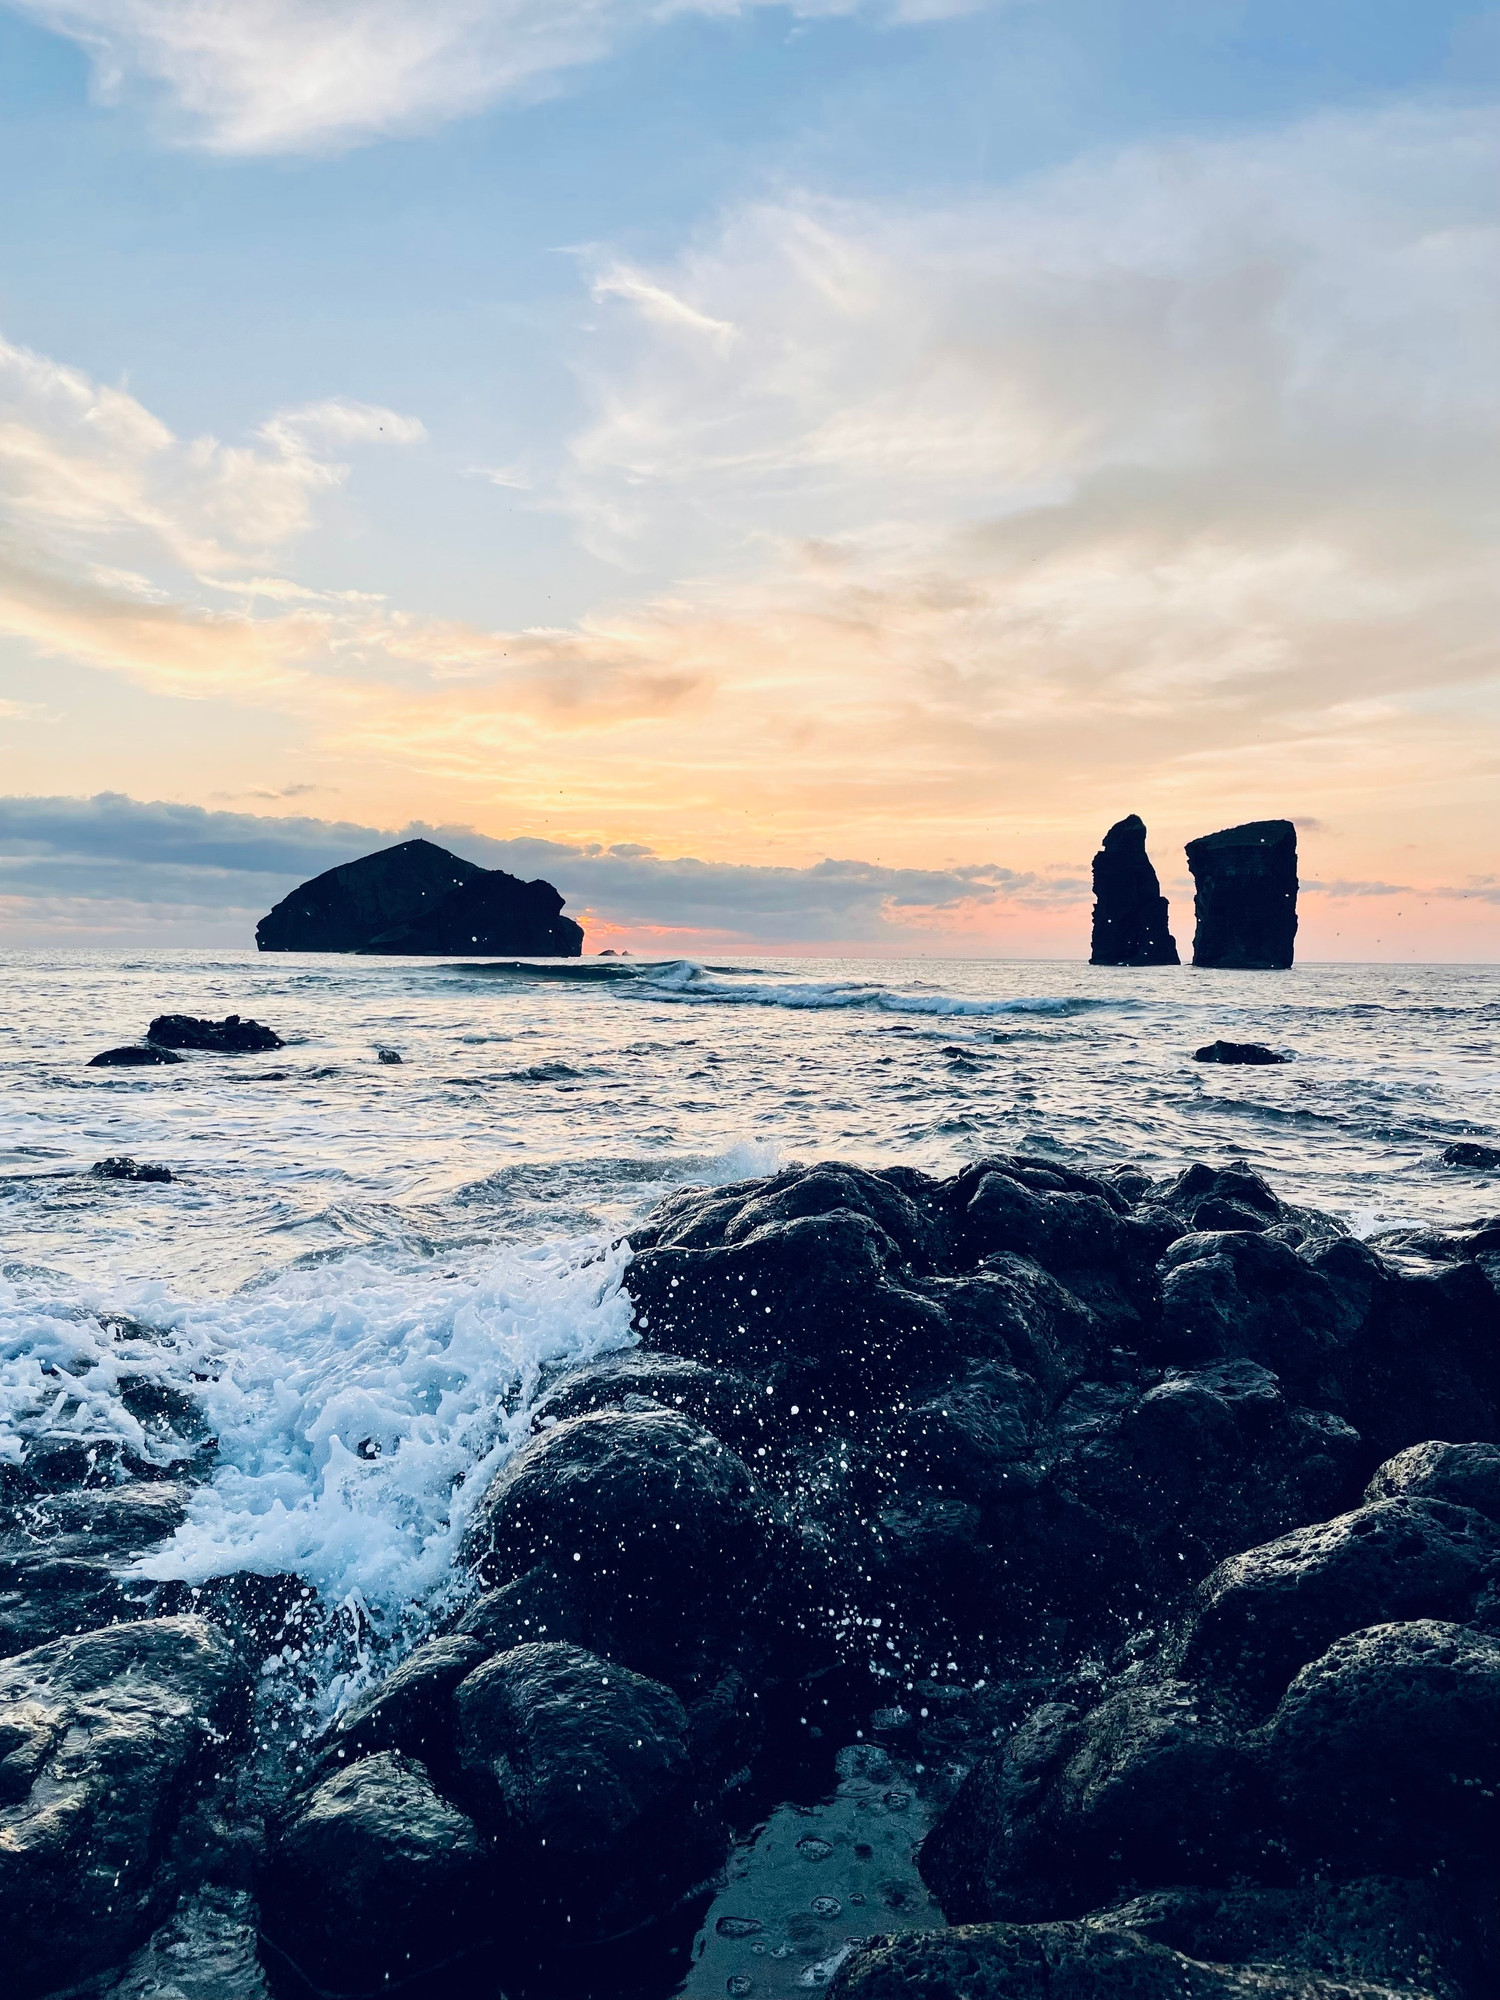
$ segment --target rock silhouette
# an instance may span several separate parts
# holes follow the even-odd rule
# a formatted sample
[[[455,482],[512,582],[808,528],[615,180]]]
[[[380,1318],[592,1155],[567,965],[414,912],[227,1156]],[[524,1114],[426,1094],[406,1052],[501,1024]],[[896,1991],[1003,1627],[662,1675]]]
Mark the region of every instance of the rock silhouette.
[[[582,927],[560,915],[564,898],[544,880],[525,883],[503,871],[487,871],[425,839],[413,839],[327,871],[292,890],[257,926],[256,941],[261,951],[366,952],[429,955],[469,952],[539,956],[579,956],[582,949]]]
[[[426,839],[413,839],[332,869],[304,883],[279,902],[257,926],[256,941],[261,951],[357,951],[380,933],[411,922],[482,870]]]
[[[264,1052],[284,1047],[283,1041],[275,1032],[261,1023],[231,1013],[221,1022],[184,1015],[155,1016],[148,1027],[146,1041],[155,1048],[202,1050],[217,1053]]]
[[[1186,854],[1195,884],[1196,927],[1192,962],[1197,967],[1228,969],[1286,969],[1292,965],[1297,924],[1297,864],[1295,827],[1290,820],[1267,820],[1228,828],[1187,843]]]
[[[1110,827],[1093,862],[1094,906],[1091,957],[1092,964],[1130,966],[1175,965],[1180,963],[1176,941],[1168,929],[1169,909],[1167,899],[1161,895],[1157,875],[1145,851],[1146,826],[1134,813]]]
[[[366,953],[420,955],[466,953],[577,957],[582,954],[583,930],[577,923],[561,914],[564,898],[551,884],[539,879],[527,883],[503,871],[481,871],[410,921],[375,937],[359,948]]]
[[[1263,1066],[1284,1063],[1286,1057],[1263,1044],[1234,1042],[1218,1040],[1195,1051],[1194,1061],[1228,1065]]]

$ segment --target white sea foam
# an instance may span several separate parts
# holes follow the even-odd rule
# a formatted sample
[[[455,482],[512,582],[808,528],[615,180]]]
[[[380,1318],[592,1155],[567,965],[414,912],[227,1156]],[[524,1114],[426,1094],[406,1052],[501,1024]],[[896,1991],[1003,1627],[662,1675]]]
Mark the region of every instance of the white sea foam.
[[[0,1375],[5,1435],[18,1447],[28,1433],[117,1441],[160,1459],[163,1454],[119,1400],[121,1376],[143,1374],[191,1394],[218,1443],[214,1476],[194,1493],[184,1526],[137,1565],[141,1577],[199,1582],[236,1570],[298,1573],[333,1603],[353,1596],[380,1622],[391,1625],[444,1590],[470,1513],[493,1471],[526,1435],[527,1412],[545,1372],[628,1344],[630,1304],[620,1285],[628,1251],[598,1242],[503,1251],[474,1271],[394,1270],[374,1258],[354,1255],[294,1269],[222,1301],[194,1305],[149,1287],[108,1300],[23,1298],[12,1284],[0,1320]],[[111,1334],[110,1310],[150,1321],[159,1338]]]
[[[1106,1007],[1130,1007],[1130,999],[1078,996],[963,997],[849,981],[819,981],[769,980],[717,975],[714,968],[684,960],[641,966],[634,983],[622,989],[641,998],[710,1004],[765,1005],[810,1011],[855,1009],[883,1013],[979,1018],[1012,1015],[1067,1016]]]

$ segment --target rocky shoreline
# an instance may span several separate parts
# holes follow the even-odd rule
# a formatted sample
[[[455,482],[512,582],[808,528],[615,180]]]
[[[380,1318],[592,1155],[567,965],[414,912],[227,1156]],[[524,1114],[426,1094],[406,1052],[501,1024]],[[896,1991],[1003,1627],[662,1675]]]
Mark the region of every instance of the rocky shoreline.
[[[690,1946],[736,1830],[778,1798],[830,1782],[836,1752],[899,1743],[937,1815],[918,1862],[949,1926],[904,1936],[848,1909],[817,1970],[848,1999],[1016,2000],[1050,1991],[1479,1999],[1500,1969],[1500,1219],[1358,1242],[1334,1219],[1290,1206],[1244,1166],[1192,1166],[1169,1181],[1004,1155],[947,1179],[831,1164],[671,1197],[632,1239],[636,1347],[556,1380],[533,1412],[533,1435],[473,1510],[464,1609],[294,1760],[276,1757],[258,1688],[266,1661],[297,1659],[314,1605],[296,1578],[230,1577],[196,1591],[121,1581],[127,1557],[170,1532],[213,1451],[191,1408],[135,1391],[158,1452],[35,1447],[0,1472],[0,1933],[20,2000],[73,1990],[119,1999],[309,1993],[693,1994]],[[754,1925],[728,1992],[757,1991]]]

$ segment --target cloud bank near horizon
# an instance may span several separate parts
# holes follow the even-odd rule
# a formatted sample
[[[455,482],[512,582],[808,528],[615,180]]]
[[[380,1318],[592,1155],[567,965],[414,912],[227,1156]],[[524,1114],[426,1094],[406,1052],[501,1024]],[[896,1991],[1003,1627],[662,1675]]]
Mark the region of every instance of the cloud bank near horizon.
[[[157,929],[212,934],[217,942],[236,929],[251,944],[254,922],[301,880],[401,840],[426,836],[483,866],[550,880],[565,894],[570,910],[604,934],[696,933],[724,950],[774,943],[888,942],[894,948],[997,905],[1052,909],[1075,906],[1085,884],[1062,870],[1043,875],[984,863],[944,870],[886,867],[859,860],[826,859],[806,867],[740,865],[658,855],[636,843],[577,844],[528,838],[495,839],[465,827],[419,823],[389,830],[305,817],[277,817],[101,794],[91,799],[0,796],[0,929],[62,939],[110,931],[148,937]]]
[[[590,929],[589,950],[620,937],[722,951],[829,946],[881,946],[896,954],[914,949],[1003,950],[1006,923],[1040,919],[1063,956],[1086,956],[1090,894],[1087,872],[1061,865],[1037,872],[984,863],[941,869],[888,867],[862,860],[828,858],[804,867],[756,866],[659,855],[637,843],[602,844],[488,837],[469,827],[416,822],[388,830],[305,816],[275,816],[102,794],[91,798],[0,796],[0,941],[89,943],[101,940],[251,945],[255,921],[301,880],[401,840],[424,836],[486,867],[551,880]],[[1500,906],[1500,879],[1476,878],[1464,886],[1419,889],[1408,884],[1304,878],[1303,895],[1335,902],[1432,899]],[[1191,884],[1163,869],[1182,947],[1191,936]]]

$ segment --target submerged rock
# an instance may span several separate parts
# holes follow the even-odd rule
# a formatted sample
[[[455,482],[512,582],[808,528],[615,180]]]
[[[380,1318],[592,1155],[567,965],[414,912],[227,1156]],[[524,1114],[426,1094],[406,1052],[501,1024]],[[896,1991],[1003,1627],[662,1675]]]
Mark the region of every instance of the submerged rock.
[[[164,1015],[152,1019],[147,1031],[147,1042],[157,1048],[199,1050],[218,1053],[262,1052],[284,1047],[283,1041],[273,1030],[255,1021],[231,1013],[221,1022],[184,1015]]]
[[[564,898],[546,881],[523,882],[503,871],[483,869],[426,840],[416,838],[333,869],[299,886],[257,925],[258,949],[428,955],[461,953],[578,956],[582,951],[583,929],[561,913]]]
[[[93,1177],[104,1179],[137,1182],[169,1183],[176,1178],[166,1166],[145,1162],[138,1162],[131,1156],[118,1155],[108,1157],[93,1164],[89,1170]]]
[[[1168,928],[1169,914],[1167,899],[1161,895],[1157,875],[1146,853],[1146,826],[1134,813],[1109,828],[1093,861],[1094,906],[1090,963],[1098,965],[1136,966],[1179,965],[1177,943]]]
[[[1284,969],[1292,965],[1297,924],[1297,865],[1295,825],[1286,819],[1241,824],[1187,843],[1186,854],[1195,885],[1196,926],[1193,955],[1194,966],[1233,969]]]
[[[1194,1061],[1230,1065],[1257,1066],[1280,1064],[1287,1061],[1287,1057],[1265,1045],[1253,1043],[1238,1043],[1222,1040],[1217,1041],[1195,1050]]]
[[[1439,1157],[1443,1165],[1486,1172],[1500,1170],[1500,1148],[1476,1142],[1453,1142],[1444,1147]]]
[[[90,1059],[89,1067],[135,1067],[167,1065],[181,1062],[183,1057],[166,1048],[139,1044],[120,1046],[103,1051]]]

